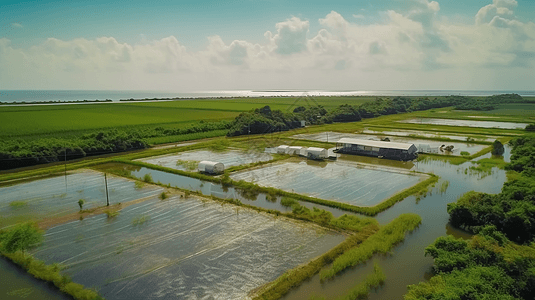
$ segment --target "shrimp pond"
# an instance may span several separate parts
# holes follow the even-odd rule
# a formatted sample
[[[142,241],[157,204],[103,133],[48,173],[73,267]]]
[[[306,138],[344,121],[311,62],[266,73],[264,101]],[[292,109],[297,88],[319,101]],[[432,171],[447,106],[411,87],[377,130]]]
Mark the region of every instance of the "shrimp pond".
[[[422,124],[436,125],[455,126],[476,127],[485,128],[513,129],[523,129],[529,124],[525,123],[502,122],[494,121],[466,120],[446,119],[424,118],[417,118],[413,119],[398,121],[403,123]]]
[[[57,226],[48,230],[44,244],[32,254],[48,263],[61,263],[67,267],[65,271],[74,281],[89,287],[96,287],[106,299],[158,298],[197,299],[214,298],[243,299],[251,290],[276,278],[284,272],[321,254],[344,240],[345,236],[311,225],[259,213],[249,210],[191,197],[186,199],[174,196],[164,201],[156,198],[127,207],[116,217],[110,219],[103,215]]]
[[[179,170],[196,170],[198,162],[204,160],[220,162],[224,164],[225,168],[257,162],[272,160],[271,154],[260,152],[247,152],[235,150],[231,150],[222,152],[216,152],[208,150],[198,150],[194,151],[182,152],[177,154],[146,158],[139,161],[141,161],[152,164]]]
[[[37,220],[56,217],[77,212],[80,208],[78,204],[79,199],[84,199],[83,209],[90,209],[106,204],[106,190],[104,174],[90,170],[84,170],[63,176],[57,176],[44,179],[25,182],[13,185],[0,187],[0,228],[11,225],[20,221]],[[133,181],[114,176],[107,176],[109,200],[111,204],[123,203],[150,196],[160,193],[164,189],[154,186],[136,186]]]
[[[134,180],[108,175],[110,203],[132,203],[123,207],[116,216],[98,215],[57,225],[46,230],[44,244],[30,252],[48,264],[59,263],[67,267],[62,271],[76,282],[97,290],[105,299],[247,299],[253,290],[275,279],[286,271],[303,264],[333,248],[345,239],[346,235],[311,224],[195,196],[186,196],[174,189],[148,184],[136,184]],[[471,238],[470,234],[449,226],[446,205],[457,200],[464,193],[472,190],[498,194],[506,180],[506,171],[493,167],[481,172],[471,160],[458,166],[433,157],[416,162],[400,162],[368,157],[342,155],[337,162],[315,162],[295,158],[231,174],[233,180],[243,180],[321,198],[363,206],[373,205],[427,178],[423,173],[434,173],[441,178],[424,196],[410,196],[374,217],[383,226],[406,212],[421,215],[422,224],[386,255],[374,255],[386,276],[385,285],[370,292],[368,299],[402,299],[408,285],[429,279],[432,274],[433,259],[424,255],[424,249],[438,237],[448,234],[463,238]],[[288,212],[293,209],[282,205],[280,196],[273,199],[262,193],[244,196],[239,189],[180,175],[128,164],[110,163],[60,176],[0,186],[1,228],[23,219],[40,219],[75,213],[78,209],[77,201],[84,197],[88,208],[105,205],[104,172],[113,172],[141,179],[149,174],[154,182],[221,198],[233,198],[252,206]],[[323,296],[332,299],[342,296],[370,273],[374,266],[371,261],[347,269],[332,279],[321,283],[317,274],[290,291],[281,299],[308,299],[312,296]],[[38,295],[43,299],[65,299],[64,295],[47,284],[35,280],[2,258],[0,262],[2,282],[11,282],[0,293],[1,299],[18,299]],[[299,201],[302,206],[325,209],[337,217],[343,214],[358,215],[340,209]],[[170,163],[197,159],[175,155]],[[510,149],[507,145],[503,160],[510,161]],[[169,197],[163,201],[158,196],[165,190]]]
[[[428,176],[388,169],[371,169],[345,163],[308,164],[306,161],[276,164],[238,173],[230,176],[234,180],[243,180],[255,183],[262,186],[273,187],[287,191],[329,200],[333,200],[359,206],[373,206],[396,193],[417,183]]]

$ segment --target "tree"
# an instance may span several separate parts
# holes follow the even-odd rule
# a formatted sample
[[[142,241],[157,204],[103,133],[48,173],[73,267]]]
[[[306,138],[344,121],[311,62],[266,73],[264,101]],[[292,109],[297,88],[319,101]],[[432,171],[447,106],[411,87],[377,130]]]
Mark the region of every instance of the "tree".
[[[85,200],[83,199],[79,199],[78,202],[79,208],[80,206],[80,212],[83,208],[83,204],[84,206]]]
[[[504,151],[505,151],[504,148],[503,144],[498,140],[495,140],[492,146],[492,151],[491,151],[493,155],[495,155],[499,156],[503,155]]]
[[[526,131],[535,131],[535,124],[528,124],[525,128]]]
[[[42,242],[43,238],[43,232],[39,229],[35,223],[28,222],[16,225],[11,229],[3,234],[1,240],[3,250],[9,253],[12,253],[20,250],[20,251],[24,252],[25,250],[30,249],[35,247]]]

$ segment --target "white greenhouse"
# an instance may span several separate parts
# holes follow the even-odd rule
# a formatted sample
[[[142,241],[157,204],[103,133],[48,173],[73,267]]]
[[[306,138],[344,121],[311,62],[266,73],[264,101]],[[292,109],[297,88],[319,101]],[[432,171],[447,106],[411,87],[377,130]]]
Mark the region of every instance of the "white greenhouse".
[[[287,154],[287,152],[289,148],[289,146],[287,145],[281,145],[277,147],[277,153],[280,154]]]
[[[306,156],[306,152],[307,148],[306,147],[298,146],[290,146],[288,149],[287,153],[291,155],[295,155]]]
[[[314,159],[324,159],[328,158],[328,150],[324,148],[310,147],[306,149],[307,154],[307,158]]]
[[[198,165],[198,171],[203,173],[214,174],[220,174],[224,172],[224,164],[219,162],[207,161],[201,161]]]

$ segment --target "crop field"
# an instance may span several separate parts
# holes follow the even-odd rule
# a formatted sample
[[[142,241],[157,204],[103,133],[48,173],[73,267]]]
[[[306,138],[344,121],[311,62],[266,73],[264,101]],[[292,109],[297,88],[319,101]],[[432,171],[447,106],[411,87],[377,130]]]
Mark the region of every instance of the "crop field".
[[[225,168],[257,162],[264,161],[268,161],[272,159],[272,155],[266,153],[248,152],[233,150],[222,152],[216,152],[208,150],[198,150],[196,151],[183,152],[178,154],[140,159],[144,162],[174,169],[188,171],[197,170],[198,161],[199,162],[204,160],[220,162],[224,164]]]
[[[420,145],[429,145],[429,147],[437,149],[437,154],[448,155],[461,155],[461,152],[467,152],[471,155],[476,153],[489,146],[484,145],[465,143],[461,142],[447,141],[426,140],[409,137],[396,137],[389,137],[391,142],[408,143],[414,144],[418,147]],[[381,136],[362,134],[341,133],[333,132],[321,132],[323,133],[301,134],[292,136],[292,138],[310,140],[325,142],[329,139],[329,142],[335,142],[342,138],[352,138],[368,140],[374,140],[379,141],[383,137]],[[442,145],[454,145],[453,151],[449,152],[445,151],[440,151],[439,148]]]
[[[78,200],[84,199],[83,209],[89,209],[106,205],[106,199],[104,174],[93,171],[85,171],[67,175],[67,177],[61,176],[27,182],[10,186],[0,187],[0,228],[13,224],[19,221],[38,220],[56,217],[79,211]],[[137,188],[133,182],[120,177],[108,176],[108,188],[110,204],[122,203],[158,194],[162,189],[157,187],[147,186]]]
[[[232,180],[243,180],[263,186],[273,187],[288,191],[323,199],[337,201],[359,206],[373,206],[385,199],[404,189],[414,185],[422,180],[424,176],[403,174],[392,171],[361,168],[349,165],[345,163],[328,163],[323,166],[309,165],[304,161],[300,163],[290,163],[277,164],[248,171],[241,172],[231,175]]]
[[[127,207],[111,220],[104,216],[93,217],[80,222],[67,223],[48,230],[44,244],[33,255],[50,263],[61,263],[67,267],[64,272],[70,275],[74,281],[89,287],[96,287],[106,299],[171,299],[243,299],[251,290],[275,279],[285,271],[316,257],[344,240],[345,236],[299,222],[273,217],[244,209],[237,210],[231,206],[222,206],[218,203],[202,201],[192,198],[184,199],[174,196],[164,201],[153,199]]]
[[[43,134],[51,134],[55,136],[61,136],[76,132],[90,132],[98,129],[128,126],[134,126],[138,127],[147,125],[160,126],[178,125],[182,127],[203,121],[231,120],[241,112],[269,105],[273,109],[279,109],[283,111],[291,111],[298,106],[309,106],[307,102],[301,98],[241,98],[239,99],[222,99],[218,100],[206,99],[153,102],[125,103],[86,104],[19,106],[14,107],[0,106],[0,138],[8,138],[29,136]],[[320,104],[329,109],[346,103],[357,104],[375,99],[371,97],[319,97],[310,105]]]

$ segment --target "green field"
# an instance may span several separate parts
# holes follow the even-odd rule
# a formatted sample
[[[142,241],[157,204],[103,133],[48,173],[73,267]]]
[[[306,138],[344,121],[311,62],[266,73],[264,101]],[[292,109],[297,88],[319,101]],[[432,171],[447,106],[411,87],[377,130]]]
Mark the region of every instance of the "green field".
[[[224,99],[218,100],[206,99],[131,103],[68,104],[64,105],[44,105],[4,106],[0,107],[0,139],[24,138],[29,139],[40,138],[44,135],[50,137],[69,137],[91,132],[96,129],[113,128],[128,126],[141,127],[153,126],[172,127],[185,127],[202,121],[206,122],[224,120],[232,120],[241,112],[269,105],[273,109],[278,109],[284,111],[292,111],[296,106],[322,105],[329,110],[346,103],[354,105],[373,100],[375,97],[318,97],[313,99],[293,98],[254,98]]]

